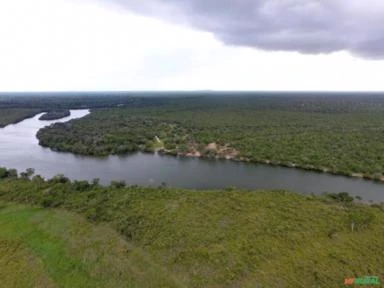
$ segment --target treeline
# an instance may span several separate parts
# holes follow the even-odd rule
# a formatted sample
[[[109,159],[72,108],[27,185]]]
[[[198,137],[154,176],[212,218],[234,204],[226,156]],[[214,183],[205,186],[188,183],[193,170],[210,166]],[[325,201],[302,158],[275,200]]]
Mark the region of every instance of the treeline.
[[[6,108],[0,108],[0,128],[4,127],[10,124],[14,124],[19,122],[27,118],[28,118],[32,117],[41,112],[41,110],[39,109],[34,109],[14,108],[10,108],[4,109]]]
[[[29,169],[16,178],[14,170],[0,169],[0,203],[20,203],[48,208],[60,208],[81,214],[90,221],[109,224],[135,246],[141,248],[168,271],[176,271],[183,287],[214,287],[253,286],[273,287],[277,282],[286,287],[337,287],[346,276],[377,275],[382,271],[383,260],[380,256],[384,246],[384,237],[382,230],[384,223],[383,206],[376,204],[371,207],[353,202],[347,194],[336,194],[320,197],[300,195],[283,191],[267,192],[263,191],[255,192],[232,189],[217,191],[195,191],[163,187],[151,188],[128,186],[118,181],[107,187],[99,186],[97,178],[93,181],[71,181],[62,174],[47,180],[33,174],[33,169]]]
[[[118,107],[134,107],[138,108],[143,107],[171,106],[174,108],[186,105],[190,109],[215,108],[217,105],[229,108],[233,106],[246,109],[251,108],[254,110],[278,110],[308,112],[325,113],[341,113],[361,111],[379,111],[384,109],[384,94],[372,93],[307,93],[253,92],[216,92],[202,91],[200,92],[47,92],[25,93],[0,93],[0,108],[22,108],[55,109],[74,109]]]
[[[364,99],[360,97],[292,97],[227,97],[206,97],[176,98],[162,99],[162,105],[128,107],[103,110],[97,110],[83,119],[71,121],[67,124],[58,124],[42,130],[37,134],[41,144],[60,151],[68,151],[74,153],[101,156],[109,154],[122,154],[140,150],[154,150],[156,136],[161,140],[165,153],[176,154],[193,153],[197,151],[202,155],[213,157],[225,157],[229,154],[220,150],[234,151],[232,159],[272,164],[365,178],[383,181],[384,169],[384,159],[382,155],[384,148],[384,98],[376,97]],[[209,150],[206,146],[211,143],[217,144],[217,149]]]
[[[40,115],[39,120],[49,121],[51,120],[55,120],[70,116],[70,114],[71,114],[69,110],[52,110],[45,113],[41,116]]]
[[[25,108],[42,109],[45,111],[59,109],[79,109],[115,107],[134,106],[138,107],[143,106],[147,106],[160,105],[164,103],[164,99],[160,97],[151,98],[145,97],[147,94],[137,94],[113,92],[73,92],[51,93],[0,93],[0,108]]]

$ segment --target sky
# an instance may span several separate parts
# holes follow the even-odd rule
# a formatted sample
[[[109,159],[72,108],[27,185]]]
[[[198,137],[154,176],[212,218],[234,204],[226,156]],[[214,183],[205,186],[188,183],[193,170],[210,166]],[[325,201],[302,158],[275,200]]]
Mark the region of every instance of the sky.
[[[180,90],[331,91],[384,91],[384,1],[376,0],[144,0],[0,0],[0,91],[102,91],[143,90],[147,91]]]

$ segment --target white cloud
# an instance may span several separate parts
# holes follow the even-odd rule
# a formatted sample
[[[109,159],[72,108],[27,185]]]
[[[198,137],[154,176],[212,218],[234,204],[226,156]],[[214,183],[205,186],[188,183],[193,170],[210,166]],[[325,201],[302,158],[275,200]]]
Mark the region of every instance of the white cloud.
[[[279,52],[266,52],[253,49],[227,46],[219,42],[210,34],[168,24],[154,19],[138,16],[116,7],[104,6],[98,2],[66,0],[1,0],[0,5],[0,91],[45,91],[68,90],[197,90],[202,89],[231,90],[384,90],[384,84],[380,77],[384,62],[357,59],[344,52],[340,52],[328,55],[302,55],[297,53]]]

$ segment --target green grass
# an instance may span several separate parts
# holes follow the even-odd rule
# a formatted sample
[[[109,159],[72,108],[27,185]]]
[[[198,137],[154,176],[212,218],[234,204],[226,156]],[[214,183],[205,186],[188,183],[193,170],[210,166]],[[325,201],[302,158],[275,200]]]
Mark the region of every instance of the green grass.
[[[80,217],[67,212],[13,205],[6,205],[0,211],[0,271],[1,287],[181,287],[157,264],[139,249],[134,247],[125,241],[114,231],[106,226],[92,225]]]
[[[0,239],[0,281],[1,287],[57,287],[45,270],[42,262],[34,254],[31,250],[26,248],[21,241],[13,240],[8,240]]]
[[[157,278],[186,287],[341,287],[345,277],[384,276],[384,261],[383,257],[384,243],[384,209],[361,204],[341,203],[324,197],[306,196],[281,191],[271,192],[261,191],[255,192],[229,189],[222,191],[195,191],[180,189],[131,187],[117,189],[112,187],[101,187],[97,185],[81,186],[77,183],[64,183],[20,180],[4,180],[0,182],[0,200],[56,207],[81,214],[94,223],[93,225],[67,212],[38,209],[12,212],[20,216],[5,214],[0,226],[1,236],[10,234],[17,240],[19,233],[24,233],[28,248],[41,257],[50,251],[55,251],[52,257],[53,264],[64,256],[69,258],[72,264],[59,263],[63,272],[49,272],[49,276],[58,284],[76,280],[66,278],[64,274],[72,270],[79,275],[75,283],[87,283],[87,275],[95,275],[88,283],[102,283],[102,287],[106,287],[107,279],[115,279],[114,269],[107,269],[120,261],[135,271],[140,266],[140,272],[127,279],[120,279],[120,288],[140,274],[144,276],[127,287],[161,287],[160,282],[149,286],[144,280]],[[90,256],[88,265],[75,259],[83,259],[85,255],[94,255],[106,250],[110,255],[108,235],[119,238],[118,233],[138,250],[139,262],[132,260],[132,253],[115,254],[106,265],[92,262],[95,258]],[[50,236],[41,238],[28,233],[30,223],[38,223],[39,231],[46,231],[62,240],[50,244]],[[77,231],[78,223],[83,227],[96,231],[92,234]],[[12,233],[5,233],[4,223],[12,223]],[[100,271],[104,271],[103,275],[96,273],[87,274],[83,271]],[[16,228],[23,226],[17,223],[28,223],[25,229]],[[29,216],[37,211],[41,217]],[[67,220],[67,215],[72,215],[73,222]],[[355,222],[354,231],[350,230],[352,222]],[[100,234],[100,222],[105,232]]]

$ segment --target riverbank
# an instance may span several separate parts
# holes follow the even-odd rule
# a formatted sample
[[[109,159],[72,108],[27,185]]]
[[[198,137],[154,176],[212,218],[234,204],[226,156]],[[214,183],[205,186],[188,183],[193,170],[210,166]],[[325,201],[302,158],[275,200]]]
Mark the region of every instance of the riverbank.
[[[261,159],[253,159],[242,156],[241,152],[232,147],[225,145],[218,148],[216,143],[210,143],[201,151],[197,150],[196,147],[201,145],[194,143],[193,148],[188,151],[181,151],[177,149],[170,150],[164,149],[164,142],[158,138],[155,138],[155,142],[148,147],[143,146],[136,149],[132,150],[127,154],[107,154],[102,156],[91,153],[79,153],[76,151],[67,150],[56,147],[52,148],[45,142],[38,143],[43,147],[49,148],[57,152],[69,152],[81,156],[90,156],[98,158],[113,155],[119,156],[130,155],[133,153],[140,152],[148,153],[152,154],[157,153],[161,155],[166,155],[176,157],[204,159],[229,160],[227,161],[268,165],[274,167],[282,167],[291,169],[295,169],[303,171],[315,172],[321,174],[325,174],[337,176],[341,176],[354,179],[361,179],[367,181],[384,184],[384,176],[378,176],[360,173],[352,173],[336,170],[332,170],[331,168],[319,167],[312,165],[302,165],[290,162],[282,162],[277,160]]]
[[[40,113],[41,113],[41,109],[34,109],[14,108],[0,108],[0,128],[3,128],[7,126],[12,124],[16,124],[26,119],[31,118]]]
[[[200,99],[190,102],[185,99],[165,100],[164,104],[159,106],[155,105],[147,107],[128,107],[93,111],[90,116],[67,125],[56,125],[40,130],[38,136],[41,144],[59,151],[91,156],[123,155],[137,151],[150,151],[163,146],[166,154],[191,157],[216,158],[295,168],[303,170],[370,180],[380,183],[384,182],[384,163],[381,155],[384,150],[383,129],[384,114],[379,111],[366,112],[358,110],[348,113],[324,111],[320,113],[296,111],[289,105],[282,110],[275,108],[282,103],[272,99],[259,100],[251,98],[238,99],[234,97],[229,100],[210,99],[211,102]],[[272,101],[268,107],[259,107],[265,101]],[[227,143],[233,150],[225,151]],[[327,103],[318,103],[319,107],[331,102]],[[155,140],[156,135],[162,143]]]
[[[241,152],[227,145],[220,147],[214,142],[207,145],[203,152],[196,150],[197,145],[192,146],[189,152],[183,152],[176,150],[168,150],[163,148],[154,150],[148,152],[155,152],[166,155],[181,157],[194,158],[209,159],[228,160],[238,162],[262,164],[273,166],[297,169],[305,171],[309,171],[347,177],[351,178],[360,179],[382,183],[384,183],[384,176],[380,175],[380,176],[371,175],[360,173],[348,173],[343,171],[333,170],[329,168],[321,167],[316,167],[313,165],[301,165],[290,162],[283,162],[275,160],[267,160],[269,159],[261,160],[253,159],[241,156]]]
[[[44,113],[41,117],[40,115],[39,120],[46,121],[58,120],[67,117],[69,117],[71,114],[70,110],[54,110]]]
[[[3,166],[10,167],[22,171],[30,167],[31,157],[35,160],[33,165],[36,169],[36,173],[48,178],[58,174],[64,174],[73,180],[86,179],[90,181],[98,177],[103,185],[107,185],[114,180],[122,180],[133,185],[152,186],[156,187],[164,183],[171,187],[177,187],[191,189],[221,189],[227,187],[236,187],[244,189],[281,189],[299,192],[305,194],[311,193],[318,194],[325,192],[337,193],[343,191],[349,192],[353,197],[361,197],[366,201],[380,202],[384,200],[382,184],[371,181],[360,181],[355,178],[338,177],[327,173],[314,173],[297,169],[290,169],[283,167],[261,164],[263,165],[243,165],[250,159],[241,159],[241,154],[236,157],[228,155],[236,152],[231,145],[221,143],[201,145],[196,149],[203,152],[205,147],[208,155],[217,156],[207,148],[216,148],[221,151],[225,150],[229,154],[220,153],[222,159],[231,158],[235,161],[198,161],[196,157],[183,156],[179,157],[158,157],[153,155],[153,151],[147,154],[139,153],[124,153],[102,157],[93,154],[96,150],[92,149],[92,141],[103,139],[103,133],[99,133],[101,129],[86,130],[84,135],[88,135],[87,131],[94,133],[95,137],[84,138],[82,134],[78,134],[74,140],[83,139],[87,142],[74,142],[79,144],[84,143],[84,149],[77,149],[70,153],[59,153],[39,146],[36,137],[36,132],[47,124],[35,117],[8,128],[0,130],[0,161]],[[56,129],[57,133],[48,142],[57,147],[57,151],[70,151],[77,147],[68,142],[67,131],[77,131],[76,127],[84,121],[94,123],[93,114],[98,112],[93,111],[90,115],[79,121],[73,121],[65,124],[66,129]],[[154,150],[158,147],[164,146],[169,147],[169,139],[160,134],[143,129],[143,133],[152,141],[147,145]],[[88,114],[89,110],[73,110],[70,118],[80,118]],[[84,151],[83,155],[92,156],[79,156],[78,151]],[[133,121],[132,127],[136,127],[137,121]],[[125,131],[122,126],[118,131]],[[157,139],[151,135],[159,135]],[[141,151],[136,147],[133,151]],[[207,158],[204,153],[202,160]],[[135,138],[145,143],[142,139]]]
[[[80,276],[99,279],[100,273],[86,273],[87,271],[102,272],[103,279],[110,279],[123,286],[129,286],[128,278],[136,283],[135,287],[159,287],[159,282],[149,282],[145,279],[161,279],[170,281],[163,287],[172,287],[171,283],[176,283],[176,287],[198,287],[217,288],[225,286],[232,287],[274,287],[276,283],[285,287],[339,287],[352,270],[359,275],[379,275],[384,261],[380,257],[384,243],[382,228],[384,224],[384,213],[382,205],[367,205],[353,202],[353,198],[342,196],[335,197],[304,195],[282,191],[247,191],[236,189],[198,191],[163,187],[155,188],[116,186],[102,187],[97,182],[69,181],[64,176],[45,181],[38,177],[27,179],[0,179],[0,226],[7,231],[9,239],[23,239],[26,248],[35,247],[35,256],[45,264],[38,267],[51,267],[46,271],[53,281],[67,276],[70,268],[72,277],[68,279],[71,287],[86,287],[83,282],[71,283]],[[39,208],[9,207],[7,203],[17,203]],[[118,241],[117,233],[123,238],[124,242]],[[101,261],[94,263],[95,256]],[[57,263],[57,259],[67,259]]]

